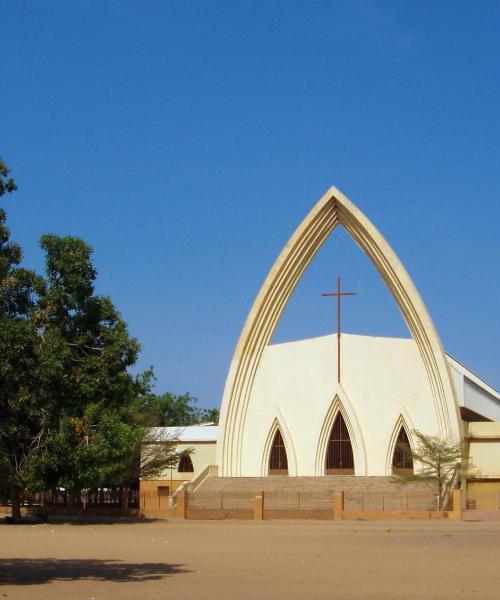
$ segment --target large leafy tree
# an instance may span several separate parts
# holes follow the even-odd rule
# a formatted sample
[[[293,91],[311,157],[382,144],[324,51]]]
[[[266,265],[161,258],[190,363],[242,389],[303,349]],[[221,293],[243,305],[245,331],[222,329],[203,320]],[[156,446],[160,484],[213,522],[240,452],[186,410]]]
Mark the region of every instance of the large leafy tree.
[[[19,245],[10,240],[10,232],[6,225],[6,213],[0,208],[0,493],[11,498],[13,517],[19,517],[21,496],[24,490],[33,484],[33,460],[44,441],[44,435],[50,426],[51,402],[42,402],[39,387],[39,360],[40,338],[33,320],[39,296],[44,293],[44,283],[34,272],[21,268],[22,253]],[[0,197],[15,190],[17,186],[10,177],[8,167],[0,159]]]
[[[82,240],[72,237],[42,236],[41,246],[46,256],[45,279],[21,267],[21,247],[11,241],[4,211],[0,209],[0,493],[11,498],[14,519],[20,516],[20,502],[26,491],[62,485],[75,494],[82,488],[122,482],[132,455],[136,452],[143,432],[136,413],[136,399],[140,384],[126,371],[137,359],[140,344],[129,335],[126,325],[109,298],[94,294],[96,272],[91,260],[92,251]],[[17,189],[6,165],[0,161],[0,197]]]
[[[37,325],[43,337],[41,360],[43,373],[47,375],[46,384],[59,407],[58,422],[40,457],[38,466],[49,486],[61,485],[73,494],[78,494],[82,488],[121,483],[131,454],[141,441],[142,429],[137,426],[134,409],[137,392],[136,380],[126,370],[135,363],[139,350],[139,342],[130,336],[125,323],[108,297],[96,295],[94,289],[96,273],[92,263],[90,247],[78,238],[46,235],[41,238],[41,245],[46,254],[46,289],[40,300]]]
[[[168,393],[159,396],[152,393],[153,370],[134,378],[127,372],[138,357],[139,342],[130,336],[125,323],[109,298],[95,294],[96,270],[92,264],[92,249],[79,238],[44,235],[40,244],[46,255],[45,279],[20,266],[22,257],[21,247],[11,241],[4,210],[0,209],[0,494],[10,496],[14,519],[20,518],[20,501],[26,492],[64,486],[74,497],[84,488],[126,483],[142,474],[150,475],[176,461],[175,440],[163,440],[145,463],[140,461],[140,444],[145,428],[157,425],[185,425],[218,420],[218,410],[207,411],[196,407],[196,399],[188,394],[178,396]],[[0,159],[0,198],[18,189],[6,166]]]

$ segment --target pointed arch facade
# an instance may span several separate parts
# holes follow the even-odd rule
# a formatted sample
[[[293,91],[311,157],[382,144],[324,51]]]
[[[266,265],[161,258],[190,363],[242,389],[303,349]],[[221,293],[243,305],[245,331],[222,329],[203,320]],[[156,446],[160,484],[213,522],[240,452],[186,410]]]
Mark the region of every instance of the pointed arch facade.
[[[285,444],[279,428],[275,434],[271,448],[269,463],[268,468],[268,473],[271,475],[288,475],[288,462]]]
[[[261,472],[261,476],[266,476],[270,474],[284,474],[296,476],[297,472],[295,450],[288,430],[280,414],[280,420],[277,416],[270,427],[262,454]],[[287,472],[277,473],[278,469],[283,471],[286,469]],[[286,462],[286,467],[284,467],[283,458]],[[276,466],[271,467],[271,463]],[[270,471],[277,471],[272,473]]]
[[[398,446],[401,441],[407,442],[410,449],[413,449],[413,443],[411,429],[408,425],[403,415],[399,415],[392,432],[388,448],[386,470],[386,475],[391,475],[393,471],[394,461]],[[406,468],[410,469],[410,465],[406,466],[403,465],[397,468]],[[411,469],[413,469],[413,462],[411,465]]]
[[[252,307],[239,339],[229,370],[222,402],[217,457],[221,476],[241,476],[243,430],[256,375],[262,359],[263,351],[270,341],[284,309],[298,282],[320,248],[337,225],[343,226],[376,267],[398,305],[418,348],[424,366],[432,396],[437,426],[440,436],[446,439],[459,440],[461,435],[458,407],[448,367],[440,340],[421,297],[403,266],[389,245],[367,217],[358,209],[336,188],[330,188],[314,207],[291,237],[273,266]]]
[[[325,460],[325,475],[344,474],[354,474],[354,458],[350,436],[344,419],[341,412],[339,412],[334,422],[327,445],[327,450]]]
[[[361,430],[353,407],[349,401],[347,396],[343,390],[339,389],[328,409],[323,422],[323,425],[319,434],[315,460],[315,475],[323,475],[327,474],[327,461],[330,441],[336,421],[340,415],[345,426],[345,429],[348,435],[353,455],[353,465],[352,469],[355,475],[365,475],[367,466],[365,447]]]

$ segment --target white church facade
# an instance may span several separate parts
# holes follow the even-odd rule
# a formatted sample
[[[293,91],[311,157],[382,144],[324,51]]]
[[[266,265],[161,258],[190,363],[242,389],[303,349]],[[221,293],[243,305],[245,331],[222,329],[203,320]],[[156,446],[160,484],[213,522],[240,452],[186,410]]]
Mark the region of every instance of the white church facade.
[[[202,449],[207,459],[213,452],[213,461],[193,474],[198,486],[209,475],[221,478],[258,478],[285,475],[291,477],[390,476],[393,468],[414,468],[399,450],[401,445],[415,445],[414,430],[453,442],[469,439],[469,423],[487,423],[487,429],[475,426],[475,443],[480,444],[481,435],[490,436],[488,482],[500,490],[500,423],[500,394],[446,353],[424,303],[401,262],[374,225],[337,189],[331,188],[313,208],[289,240],[273,266],[256,299],[241,333],[230,367],[222,400],[220,425],[213,429],[210,450]],[[398,305],[412,335],[412,339],[404,339],[342,334],[339,342],[336,334],[278,344],[270,344],[276,326],[300,278],[326,239],[339,224],[343,226],[376,267]]]
[[[441,435],[432,392],[414,340],[342,334],[342,382],[336,381],[337,340],[335,335],[267,346],[263,354],[250,399],[240,444],[240,475],[248,477],[264,476],[274,471],[271,456],[276,433],[280,433],[286,455],[286,474],[293,476],[317,476],[329,474],[351,474],[369,476],[391,475],[401,429],[412,445],[412,431],[416,429],[430,435]],[[457,433],[459,424],[456,414],[452,414]]]

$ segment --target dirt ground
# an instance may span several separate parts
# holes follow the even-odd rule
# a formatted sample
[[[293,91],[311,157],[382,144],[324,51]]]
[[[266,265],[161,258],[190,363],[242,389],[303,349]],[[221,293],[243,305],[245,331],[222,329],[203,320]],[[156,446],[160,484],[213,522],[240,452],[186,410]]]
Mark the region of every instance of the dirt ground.
[[[308,599],[321,598],[344,599],[440,599],[459,598],[498,599],[500,595],[500,522],[444,522],[410,521],[374,522],[268,521],[260,522],[226,521],[158,521],[120,524],[0,525],[0,599],[66,600],[185,599]]]

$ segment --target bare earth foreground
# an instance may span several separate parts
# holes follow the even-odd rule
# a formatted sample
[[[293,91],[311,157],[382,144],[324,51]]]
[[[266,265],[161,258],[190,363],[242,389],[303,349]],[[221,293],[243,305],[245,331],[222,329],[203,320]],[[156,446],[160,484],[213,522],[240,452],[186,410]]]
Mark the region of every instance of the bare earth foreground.
[[[284,599],[313,598],[356,599],[361,598],[411,598],[434,599],[463,598],[498,599],[500,595],[500,522],[445,522],[409,521],[365,522],[275,521],[253,522],[231,521],[173,521],[160,520],[127,524],[0,525],[0,599],[73,600],[204,598],[231,599],[262,598]]]

